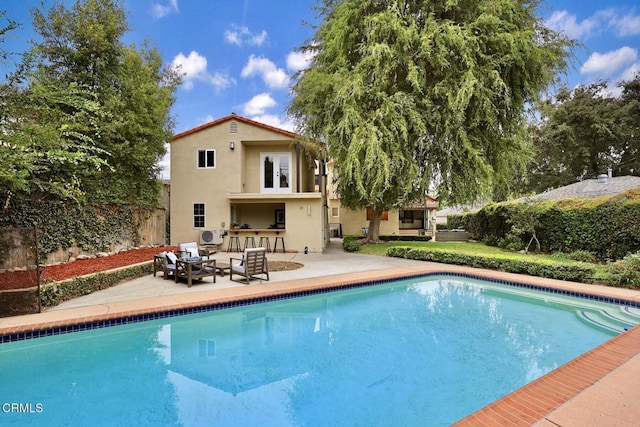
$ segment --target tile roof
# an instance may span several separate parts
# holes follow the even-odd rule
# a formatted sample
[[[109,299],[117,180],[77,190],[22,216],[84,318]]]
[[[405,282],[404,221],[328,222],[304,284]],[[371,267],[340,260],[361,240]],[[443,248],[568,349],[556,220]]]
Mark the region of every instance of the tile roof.
[[[303,139],[304,137],[295,133],[279,128],[255,121],[232,113],[232,114],[201,125],[177,134],[172,138],[171,142],[175,142],[177,140],[189,135],[218,125],[227,121],[234,120],[255,126],[281,134],[290,138],[299,139]]]

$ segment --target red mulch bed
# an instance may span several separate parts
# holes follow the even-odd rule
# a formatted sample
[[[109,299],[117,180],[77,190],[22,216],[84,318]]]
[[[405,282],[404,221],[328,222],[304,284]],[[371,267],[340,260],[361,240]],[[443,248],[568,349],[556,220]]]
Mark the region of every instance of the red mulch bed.
[[[177,248],[172,246],[171,247],[135,249],[106,257],[83,260],[78,260],[68,263],[44,267],[41,278],[43,283],[59,281],[75,277],[99,272],[152,260],[154,255],[163,251],[174,250]],[[0,274],[0,290],[23,289],[37,285],[36,273],[33,269],[32,271],[23,271]]]

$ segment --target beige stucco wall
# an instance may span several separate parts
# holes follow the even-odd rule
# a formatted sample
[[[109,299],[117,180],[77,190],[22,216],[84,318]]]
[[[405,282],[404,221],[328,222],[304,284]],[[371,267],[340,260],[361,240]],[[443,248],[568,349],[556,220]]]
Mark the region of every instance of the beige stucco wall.
[[[240,224],[247,223],[253,228],[266,228],[275,222],[275,210],[284,208],[286,212],[286,230],[281,234],[285,239],[287,250],[303,250],[306,245],[313,252],[322,252],[323,246],[322,194],[318,193],[297,193],[296,181],[297,165],[294,139],[280,133],[237,120],[238,133],[230,133],[231,120],[183,136],[171,142],[171,244],[189,241],[198,241],[201,230],[229,229],[231,222],[231,205],[235,206],[236,219]],[[260,196],[260,154],[264,152],[291,153],[291,170],[289,182],[292,192],[288,194],[277,193]],[[302,152],[300,158],[301,190],[307,189],[313,181],[314,169]],[[208,169],[197,168],[197,151],[203,149],[216,149],[216,166]],[[193,203],[205,203],[205,228],[194,228],[193,222]],[[246,195],[246,198],[232,198],[234,194]],[[220,248],[226,250],[227,237]],[[232,151],[228,145],[232,140],[235,146]],[[298,211],[304,211],[304,215],[297,215]],[[252,200],[251,195],[259,196]]]
[[[362,235],[362,228],[369,226],[369,222],[366,218],[366,209],[352,210],[342,207],[340,210],[340,218],[344,235]],[[381,220],[379,234],[382,235],[397,235],[399,230],[398,211],[394,210],[393,211],[389,211],[388,220]]]

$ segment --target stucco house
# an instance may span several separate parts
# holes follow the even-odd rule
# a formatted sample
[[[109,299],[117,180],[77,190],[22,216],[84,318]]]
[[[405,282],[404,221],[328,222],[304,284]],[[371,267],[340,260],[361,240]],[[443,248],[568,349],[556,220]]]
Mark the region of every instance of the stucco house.
[[[421,234],[432,235],[435,231],[435,213],[438,207],[438,200],[434,197],[427,195],[424,199],[407,205],[402,209],[383,212],[380,224],[380,235],[410,235]],[[327,167],[327,196],[329,211],[329,220],[331,235],[362,235],[369,225],[371,211],[364,209],[351,210],[342,206],[333,181],[333,162],[328,162]]]
[[[235,114],[224,117],[175,135],[170,144],[171,195],[170,206],[171,215],[170,234],[171,245],[189,241],[217,245],[219,250],[227,250],[230,239],[238,238],[241,247],[252,237],[257,246],[261,237],[268,238],[272,249],[278,236],[278,251],[282,250],[282,242],[287,251],[322,252],[329,236],[324,178],[315,174],[319,166],[310,153],[305,153],[301,143],[305,138],[292,132],[264,124]],[[240,229],[232,229],[235,224],[240,225]]]

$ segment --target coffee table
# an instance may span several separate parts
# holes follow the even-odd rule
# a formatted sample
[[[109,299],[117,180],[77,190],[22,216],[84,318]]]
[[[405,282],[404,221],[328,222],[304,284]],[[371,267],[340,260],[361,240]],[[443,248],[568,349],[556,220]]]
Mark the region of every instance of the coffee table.
[[[228,272],[230,269],[230,265],[229,263],[221,262],[216,262],[216,270],[219,275],[224,277],[226,271]]]
[[[176,263],[175,282],[177,283],[180,278],[185,278],[187,281],[188,287],[191,287],[193,280],[201,280],[206,277],[213,277],[213,283],[216,283],[216,259],[184,260],[178,259]]]

